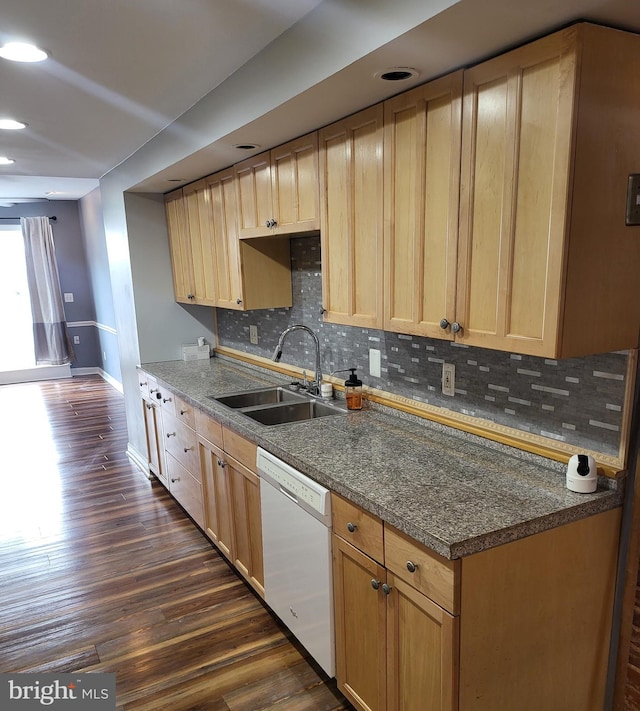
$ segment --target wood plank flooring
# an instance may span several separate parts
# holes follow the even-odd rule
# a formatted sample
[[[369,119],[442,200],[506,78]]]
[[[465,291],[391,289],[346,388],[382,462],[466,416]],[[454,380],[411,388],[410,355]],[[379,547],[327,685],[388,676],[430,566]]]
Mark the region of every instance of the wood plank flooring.
[[[116,672],[118,711],[336,711],[353,709],[297,643],[272,616],[159,483],[147,480],[125,455],[127,437],[122,396],[96,375],[68,380],[0,387],[0,672]]]

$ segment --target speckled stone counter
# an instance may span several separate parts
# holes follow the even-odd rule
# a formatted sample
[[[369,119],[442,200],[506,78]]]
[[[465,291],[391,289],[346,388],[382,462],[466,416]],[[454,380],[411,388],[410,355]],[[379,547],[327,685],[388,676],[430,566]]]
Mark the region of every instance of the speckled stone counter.
[[[465,556],[621,505],[622,490],[614,481],[601,477],[595,494],[576,494],[565,488],[565,465],[416,417],[375,409],[278,426],[264,426],[212,400],[210,397],[289,381],[271,372],[247,366],[229,359],[213,358],[206,361],[177,361],[143,364],[144,369],[195,406],[324,485],[371,512],[450,560]]]

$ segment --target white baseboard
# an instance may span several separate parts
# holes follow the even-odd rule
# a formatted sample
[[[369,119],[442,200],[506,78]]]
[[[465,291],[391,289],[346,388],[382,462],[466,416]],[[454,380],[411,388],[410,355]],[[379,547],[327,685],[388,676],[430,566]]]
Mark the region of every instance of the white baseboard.
[[[96,374],[99,375],[108,383],[122,394],[123,394],[123,385],[100,367],[83,367],[81,368],[75,368],[71,371],[73,376],[92,375]]]
[[[62,379],[72,377],[71,369],[69,364],[63,365],[41,366],[11,371],[6,371],[0,372],[0,385],[33,382],[54,379]]]

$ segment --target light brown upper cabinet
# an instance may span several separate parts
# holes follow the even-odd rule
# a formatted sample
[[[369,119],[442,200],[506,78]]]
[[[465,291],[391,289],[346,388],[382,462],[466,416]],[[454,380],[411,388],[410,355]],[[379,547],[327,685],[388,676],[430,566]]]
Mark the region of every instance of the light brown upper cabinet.
[[[324,316],[325,321],[364,327],[382,328],[382,310],[383,256],[382,252],[383,220],[383,106],[380,104],[319,130],[319,143],[321,219],[322,280]]]
[[[237,183],[239,210],[239,235],[240,239],[264,236],[285,235],[317,230],[319,226],[318,211],[318,168],[317,131],[269,151],[245,160],[234,167]]]
[[[192,303],[194,298],[191,249],[187,219],[186,206],[182,188],[165,196],[165,205],[172,269],[174,292],[176,301],[186,303]]]
[[[290,256],[289,240],[272,240],[263,238],[242,242],[238,238],[238,204],[234,170],[230,168],[167,195],[165,199],[174,284],[175,299],[179,302],[215,306],[240,310],[287,307],[292,305]]]
[[[457,253],[462,99],[462,70],[397,96],[384,103],[384,326],[385,330],[441,338],[453,338],[450,329],[443,331],[440,324],[443,319],[451,322],[455,320],[456,262]]]
[[[455,338],[462,343],[553,358],[575,356],[637,347],[640,309],[637,287],[640,268],[640,240],[637,228],[625,227],[625,199],[628,174],[640,171],[640,92],[630,91],[640,60],[640,36],[582,23],[464,71],[464,84],[459,257],[456,321],[461,327]]]

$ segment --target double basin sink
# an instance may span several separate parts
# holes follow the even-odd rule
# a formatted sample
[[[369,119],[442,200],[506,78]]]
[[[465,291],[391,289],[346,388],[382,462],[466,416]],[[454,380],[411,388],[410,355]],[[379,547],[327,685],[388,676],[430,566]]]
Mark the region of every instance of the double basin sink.
[[[278,386],[247,390],[218,397],[208,396],[213,400],[239,412],[248,417],[264,425],[280,425],[305,421],[321,417],[340,415],[346,414],[346,408],[336,403],[328,403],[302,392],[290,390],[285,387]]]

